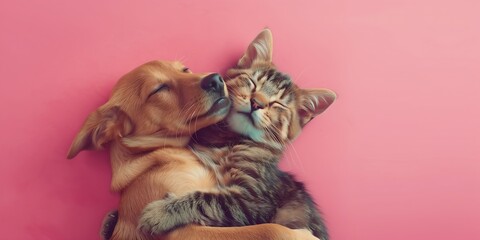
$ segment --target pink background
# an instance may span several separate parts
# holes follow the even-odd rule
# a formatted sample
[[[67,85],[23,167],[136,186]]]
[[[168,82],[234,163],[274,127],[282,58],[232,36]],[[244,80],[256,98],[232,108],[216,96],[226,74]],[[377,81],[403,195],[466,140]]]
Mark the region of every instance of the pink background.
[[[71,162],[66,160],[67,149],[86,116],[107,99],[113,85],[120,76],[139,64],[152,59],[182,59],[193,71],[223,71],[233,64],[256,34],[267,25],[274,32],[274,61],[304,87],[329,87],[339,94],[338,100],[328,111],[312,122],[286,155],[282,166],[304,179],[325,213],[333,240],[421,240],[480,239],[480,1],[411,0],[261,1],[253,0],[231,1],[212,0],[204,1],[62,1],[17,0],[0,2],[0,123],[2,136],[0,140],[0,239],[98,239],[99,226],[105,213],[116,206],[119,196],[109,192],[110,172],[107,152],[84,152]]]

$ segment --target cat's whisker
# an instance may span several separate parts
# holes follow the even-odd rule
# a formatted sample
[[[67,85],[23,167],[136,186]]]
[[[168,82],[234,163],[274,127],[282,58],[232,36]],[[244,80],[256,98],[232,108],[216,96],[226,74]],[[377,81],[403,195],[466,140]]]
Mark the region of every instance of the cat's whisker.
[[[281,134],[281,130],[279,128],[272,124],[273,125],[269,125],[274,129],[280,134]],[[282,143],[286,143],[285,142],[282,138]]]
[[[292,166],[301,168],[301,170],[304,170],[304,166],[302,162],[299,157],[298,153],[295,148],[290,141],[286,140],[280,139],[275,135],[275,139],[277,139],[276,141],[283,146],[287,145],[292,147],[292,149],[294,152],[296,157],[295,158],[291,152],[289,152],[290,155],[289,162],[293,163],[292,164]],[[280,129],[274,125],[271,125],[272,128],[279,132],[280,132]],[[273,131],[269,129],[269,131]],[[289,150],[287,149],[286,149],[287,151]]]
[[[303,172],[305,172],[305,168],[303,162],[303,160],[302,162],[297,151],[293,144],[290,142],[288,142],[289,147],[290,146],[294,153],[296,157],[295,159],[295,163],[296,161],[300,167],[300,170]]]
[[[264,128],[265,132],[268,133],[272,141],[273,141],[279,144],[279,146],[283,146],[284,145],[282,141],[278,137],[272,130],[268,128]]]

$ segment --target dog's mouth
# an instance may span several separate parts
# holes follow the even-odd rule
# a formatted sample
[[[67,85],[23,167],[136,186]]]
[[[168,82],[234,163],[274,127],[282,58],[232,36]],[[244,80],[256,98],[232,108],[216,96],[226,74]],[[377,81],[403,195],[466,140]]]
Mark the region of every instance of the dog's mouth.
[[[193,117],[192,118],[188,120],[188,122],[197,121],[197,120],[212,116],[212,115],[219,116],[226,116],[230,109],[231,103],[230,99],[227,97],[223,96],[216,100],[212,105],[210,109],[206,112],[197,116]]]
[[[208,114],[222,114],[222,113],[227,111],[230,109],[231,103],[230,99],[227,97],[224,96],[215,101],[213,105],[207,113]]]

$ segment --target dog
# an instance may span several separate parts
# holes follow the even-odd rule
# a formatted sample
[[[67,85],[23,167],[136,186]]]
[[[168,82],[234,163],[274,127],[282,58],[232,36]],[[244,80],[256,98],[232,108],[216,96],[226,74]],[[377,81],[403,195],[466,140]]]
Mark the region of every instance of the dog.
[[[239,227],[213,227],[190,225],[177,229],[163,236],[155,237],[148,233],[144,233],[137,228],[139,217],[144,207],[152,201],[164,198],[167,192],[180,196],[196,190],[213,191],[217,185],[214,174],[207,169],[186,146],[195,131],[221,121],[228,113],[231,105],[223,79],[217,74],[194,74],[180,62],[151,61],[136,68],[122,77],[113,88],[112,94],[107,102],[89,115],[72,143],[67,158],[71,159],[83,150],[98,150],[109,146],[112,171],[111,189],[115,192],[119,192],[121,196],[117,222],[111,239],[116,240],[136,239],[141,240],[159,239],[172,240],[217,240],[221,239],[240,240],[305,240],[316,239],[306,230],[293,230],[277,224],[263,224]]]

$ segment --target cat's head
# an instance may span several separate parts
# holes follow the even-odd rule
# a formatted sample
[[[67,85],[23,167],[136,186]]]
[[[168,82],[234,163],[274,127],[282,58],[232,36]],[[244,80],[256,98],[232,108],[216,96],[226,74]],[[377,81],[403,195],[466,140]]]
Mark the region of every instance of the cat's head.
[[[255,141],[281,147],[298,136],[304,126],[316,116],[324,111],[332,104],[337,95],[332,91],[327,89],[303,89],[294,84],[288,75],[278,71],[272,63],[272,35],[270,30],[265,29],[255,38],[237,64],[237,66],[229,70],[225,81],[232,101],[232,109],[226,120],[231,130]]]

